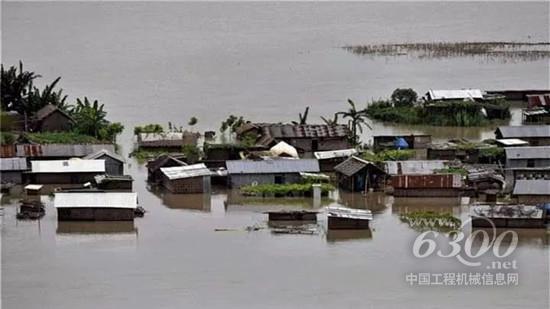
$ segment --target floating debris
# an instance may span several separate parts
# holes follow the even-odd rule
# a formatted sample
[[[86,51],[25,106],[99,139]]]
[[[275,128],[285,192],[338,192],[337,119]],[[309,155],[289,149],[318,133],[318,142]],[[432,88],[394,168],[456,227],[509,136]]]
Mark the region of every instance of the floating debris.
[[[139,206],[134,210],[134,213],[135,217],[144,217],[144,215],[146,212],[146,211],[143,207]]]
[[[450,213],[439,213],[432,211],[416,211],[400,215],[400,220],[408,225],[415,230],[420,231],[426,231],[430,230],[441,231],[455,231],[459,229],[461,225],[461,220],[455,217]]]
[[[433,43],[412,43],[390,44],[379,44],[357,45],[344,46],[343,48],[348,51],[358,55],[383,56],[409,56],[421,59],[439,59],[455,57],[484,57],[488,59],[531,61],[550,58],[550,42],[435,42]]]

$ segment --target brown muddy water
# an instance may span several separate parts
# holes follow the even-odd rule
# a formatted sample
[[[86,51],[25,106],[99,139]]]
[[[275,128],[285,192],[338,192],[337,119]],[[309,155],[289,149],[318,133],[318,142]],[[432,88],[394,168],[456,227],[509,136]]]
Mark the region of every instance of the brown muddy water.
[[[185,124],[192,115],[199,118],[198,130],[215,129],[230,112],[258,121],[294,120],[307,104],[312,107],[310,122],[343,108],[348,97],[360,102],[388,96],[395,87],[411,87],[422,93],[430,88],[548,88],[548,64],[547,60],[496,62],[473,58],[457,58],[424,60],[407,58],[363,58],[342,50],[345,45],[443,41],[549,41],[548,3],[196,3],[2,2],[2,64],[13,64],[21,58],[28,69],[41,73],[45,82],[62,75],[61,85],[72,98],[86,95],[104,102],[111,120],[123,122],[127,129],[119,141],[125,155],[132,147],[131,133],[133,126],[152,122]],[[415,258],[412,253],[413,242],[420,233],[399,220],[399,213],[417,210],[442,210],[467,219],[468,205],[456,199],[396,199],[382,195],[335,194],[321,206],[337,204],[374,210],[370,232],[325,232],[326,217],[321,214],[319,235],[274,235],[267,228],[247,233],[246,226],[266,227],[264,211],[271,209],[315,207],[310,199],[243,199],[233,192],[218,190],[211,196],[174,196],[146,187],[146,169],[129,158],[127,169],[134,178],[140,204],[149,211],[132,224],[90,223],[58,223],[50,198],[43,196],[48,212],[42,220],[33,222],[15,221],[17,196],[2,197],[2,308],[372,308],[549,308],[549,235],[547,230],[519,231],[519,246],[507,260],[517,260],[519,280],[518,286],[409,286],[404,275],[413,272],[483,272],[494,257],[483,255],[483,267],[467,267],[453,258]],[[365,141],[373,134],[423,132],[441,139],[461,136],[474,139],[492,137],[493,128],[440,128],[396,126],[374,123],[374,130],[365,133]],[[516,107],[512,124],[521,121]],[[216,233],[216,229],[236,229]]]

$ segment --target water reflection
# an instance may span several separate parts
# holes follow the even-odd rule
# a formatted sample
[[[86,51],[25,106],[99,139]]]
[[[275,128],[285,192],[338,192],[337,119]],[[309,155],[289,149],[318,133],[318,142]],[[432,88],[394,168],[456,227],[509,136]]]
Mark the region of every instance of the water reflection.
[[[375,213],[380,213],[386,210],[391,204],[391,196],[386,195],[384,192],[379,192],[369,193],[365,195],[358,193],[353,193],[340,190],[338,193],[338,197],[337,201],[340,205],[351,208],[362,209],[368,209]]]
[[[162,188],[153,187],[148,190],[161,199],[163,205],[171,209],[183,209],[199,211],[210,212],[211,210],[211,195],[209,194],[198,193],[188,194],[175,194],[168,191]]]
[[[58,221],[57,225],[56,234],[118,234],[120,233],[125,234],[137,234],[139,230],[135,226],[133,221],[93,221],[88,222],[66,221]]]
[[[342,241],[359,240],[363,240],[372,239],[372,231],[369,229],[363,229],[359,230],[327,230],[326,234],[326,238],[327,242],[332,243]]]

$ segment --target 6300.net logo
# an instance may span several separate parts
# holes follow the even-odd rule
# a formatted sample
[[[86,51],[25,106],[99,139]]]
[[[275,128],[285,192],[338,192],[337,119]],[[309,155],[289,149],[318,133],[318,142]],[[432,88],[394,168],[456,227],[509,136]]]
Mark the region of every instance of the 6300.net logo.
[[[493,261],[492,264],[487,266],[488,269],[517,269],[516,261],[502,261],[515,251],[518,243],[518,236],[516,232],[512,230],[507,230],[497,234],[497,231],[494,224],[490,219],[485,218],[490,224],[491,228],[485,229],[476,229],[466,236],[463,231],[465,226],[471,222],[471,218],[462,223],[459,230],[446,233],[442,233],[434,231],[426,231],[417,236],[414,242],[412,250],[414,256],[418,258],[425,258],[436,255],[443,258],[455,258],[461,263],[467,266],[476,267],[482,264],[479,260],[484,255],[490,254],[495,258],[500,260]],[[444,236],[448,243],[448,248],[439,248],[436,238]]]

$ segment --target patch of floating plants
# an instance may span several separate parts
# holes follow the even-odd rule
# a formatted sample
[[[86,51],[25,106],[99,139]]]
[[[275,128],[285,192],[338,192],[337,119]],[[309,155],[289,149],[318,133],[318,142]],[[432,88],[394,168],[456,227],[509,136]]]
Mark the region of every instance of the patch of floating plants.
[[[483,57],[489,60],[504,60],[531,61],[550,58],[550,42],[436,42],[432,43],[411,43],[389,44],[351,45],[342,48],[357,55],[372,56],[389,56],[393,57],[404,56],[409,56],[421,59],[438,59],[456,57]]]

